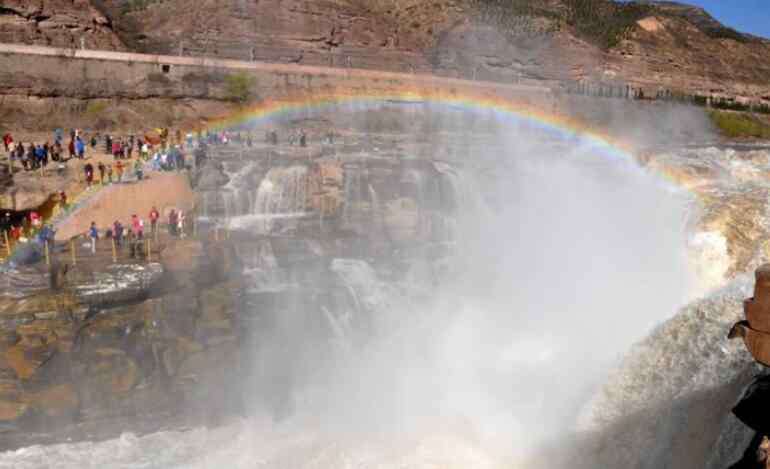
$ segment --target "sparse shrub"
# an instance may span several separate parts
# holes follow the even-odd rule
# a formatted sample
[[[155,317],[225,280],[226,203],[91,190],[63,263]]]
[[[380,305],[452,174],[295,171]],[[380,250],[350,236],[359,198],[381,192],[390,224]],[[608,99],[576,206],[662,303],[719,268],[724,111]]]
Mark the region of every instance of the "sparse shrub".
[[[225,78],[225,92],[228,100],[239,104],[245,104],[253,98],[253,89],[255,82],[255,80],[253,76],[246,72],[238,72],[238,73],[227,75]]]
[[[746,113],[713,110],[708,113],[710,118],[720,133],[729,138],[743,138],[750,137],[766,139],[770,138],[770,126],[762,122],[750,114]]]
[[[127,14],[138,11],[141,11],[149,7],[150,5],[163,2],[163,0],[128,0],[122,4],[121,9],[121,14]]]
[[[578,35],[600,47],[607,49],[614,47],[622,40],[635,25],[637,21],[650,14],[652,10],[650,6],[631,2],[627,3],[621,3],[610,0],[565,0],[567,9],[566,22],[575,29]]]
[[[625,37],[638,21],[651,13],[652,6],[631,2],[619,2],[611,0],[564,0],[561,8],[550,7],[544,2],[536,0],[469,0],[476,8],[481,20],[499,26],[508,34],[517,35],[549,34],[558,30],[562,24],[569,25],[583,39],[602,48],[607,49],[614,47]],[[537,21],[538,18],[546,19],[546,22]]]
[[[85,114],[92,117],[96,116],[97,117],[105,113],[108,105],[105,101],[89,101],[87,105],[85,110]]]

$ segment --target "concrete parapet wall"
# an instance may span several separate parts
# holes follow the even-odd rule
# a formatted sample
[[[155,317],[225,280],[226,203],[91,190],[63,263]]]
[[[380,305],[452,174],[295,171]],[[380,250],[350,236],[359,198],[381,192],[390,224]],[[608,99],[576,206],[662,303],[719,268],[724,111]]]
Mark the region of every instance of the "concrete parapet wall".
[[[255,77],[255,93],[258,98],[284,98],[299,94],[332,93],[336,92],[373,94],[406,90],[453,93],[471,92],[476,95],[516,98],[541,99],[550,96],[550,90],[546,87],[473,81],[416,74],[408,74],[367,70],[237,61],[202,57],[184,57],[140,54],[109,51],[67,49],[11,44],[0,44],[0,94],[45,97],[65,97],[85,99],[102,98],[167,98],[226,99],[225,78],[232,73],[247,72]]]

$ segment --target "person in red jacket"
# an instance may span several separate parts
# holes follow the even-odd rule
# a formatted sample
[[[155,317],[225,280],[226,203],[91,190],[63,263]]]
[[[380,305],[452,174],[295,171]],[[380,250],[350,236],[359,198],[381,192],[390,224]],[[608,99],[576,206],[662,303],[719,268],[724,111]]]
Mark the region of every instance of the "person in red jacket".
[[[155,236],[157,232],[157,223],[159,219],[160,215],[160,214],[156,207],[154,206],[153,206],[150,212],[149,217],[151,225],[151,233],[154,237]]]
[[[10,151],[10,146],[12,142],[13,144],[13,138],[11,134],[10,133],[6,133],[3,137],[3,141],[5,148],[6,152]]]

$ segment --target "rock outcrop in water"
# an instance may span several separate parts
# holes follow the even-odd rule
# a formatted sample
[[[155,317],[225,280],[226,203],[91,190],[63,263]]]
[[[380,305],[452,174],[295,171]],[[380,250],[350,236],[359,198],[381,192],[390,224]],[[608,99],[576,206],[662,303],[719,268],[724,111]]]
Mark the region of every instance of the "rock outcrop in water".
[[[197,241],[179,241],[167,247],[158,263],[113,265],[103,269],[77,268],[70,271],[58,289],[48,285],[48,271],[31,267],[3,272],[5,283],[0,294],[0,431],[4,448],[67,438],[100,438],[121,432],[129,428],[149,430],[178,421],[216,419],[238,404],[239,399],[228,393],[228,375],[238,371],[237,308],[239,284],[230,280],[232,252],[227,245],[204,244]]]

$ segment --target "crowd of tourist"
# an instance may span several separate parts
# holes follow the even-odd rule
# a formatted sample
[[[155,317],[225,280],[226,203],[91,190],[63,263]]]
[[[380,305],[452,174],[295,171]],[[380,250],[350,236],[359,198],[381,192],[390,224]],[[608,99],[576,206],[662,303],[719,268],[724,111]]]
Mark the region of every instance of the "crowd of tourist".
[[[2,138],[4,148],[8,156],[9,170],[13,173],[12,166],[18,162],[25,171],[34,171],[47,166],[53,162],[58,164],[59,169],[64,169],[70,160],[83,160],[82,169],[83,179],[87,188],[124,183],[128,174],[140,182],[145,176],[145,170],[160,171],[181,171],[188,167],[191,156],[196,166],[205,158],[208,146],[244,145],[251,148],[255,142],[252,133],[223,131],[188,133],[184,135],[178,129],[172,137],[168,129],[159,129],[141,136],[133,134],[121,137],[95,132],[89,134],[79,129],[70,129],[66,141],[63,129],[56,129],[50,139],[43,142],[17,142],[12,133],[5,133]],[[36,211],[24,213],[6,213],[0,219],[0,240],[12,243],[30,241],[51,242],[55,234],[54,228],[45,222]],[[102,227],[105,236],[114,239],[117,246],[122,246],[125,239],[140,240],[144,238],[144,223],[141,217],[135,214],[125,226],[117,220],[109,227]],[[185,215],[172,210],[168,215],[169,233],[173,236],[185,236]],[[288,145],[308,146],[308,136],[303,128],[288,134]],[[86,233],[94,252],[100,229],[94,223]],[[268,130],[265,134],[265,144],[279,145],[278,131]],[[99,144],[103,145],[104,153],[112,157],[111,161],[87,157],[87,153],[97,153]],[[151,233],[156,234],[160,216],[154,208],[150,215]],[[58,205],[60,210],[66,210],[70,207],[65,191],[58,193]],[[324,143],[334,143],[334,132],[329,132],[321,138]]]
[[[98,240],[103,237],[114,242],[116,250],[122,250],[124,246],[128,246],[131,259],[140,255],[142,242],[146,239],[144,218],[135,213],[125,225],[119,220],[115,220],[110,226],[100,230],[96,223],[92,222],[87,233],[92,254],[96,254]],[[186,238],[188,229],[185,213],[181,210],[171,209],[167,216],[167,225],[169,235],[174,238]],[[151,240],[159,235],[161,215],[157,208],[153,207],[147,216],[150,223],[149,234]]]

